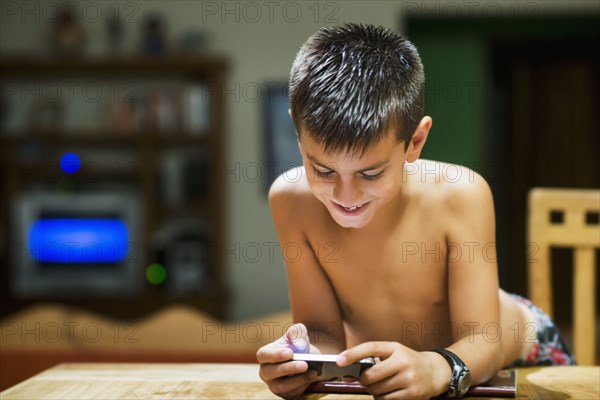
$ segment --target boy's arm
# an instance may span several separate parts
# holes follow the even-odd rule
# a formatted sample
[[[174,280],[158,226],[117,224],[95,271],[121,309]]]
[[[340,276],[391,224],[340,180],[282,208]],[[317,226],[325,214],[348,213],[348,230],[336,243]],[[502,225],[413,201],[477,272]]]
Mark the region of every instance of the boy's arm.
[[[337,354],[345,349],[345,336],[340,311],[334,291],[329,280],[317,260],[304,232],[304,226],[312,221],[306,221],[308,204],[302,204],[302,200],[307,201],[307,193],[299,193],[296,185],[287,182],[280,176],[272,186],[268,196],[274,223],[284,259],[288,278],[288,286],[290,301],[294,322],[301,322],[307,327],[311,346],[310,352],[315,352]]]
[[[269,197],[273,218],[287,269],[289,285],[289,291],[294,321],[301,322],[290,327],[281,338],[260,348],[257,352],[257,360],[260,364],[259,375],[273,393],[284,398],[295,398],[302,394],[310,383],[320,379],[314,371],[309,371],[306,361],[292,361],[292,352],[331,353],[338,353],[344,349],[345,341],[340,313],[334,293],[329,281],[316,260],[304,234],[304,220],[310,223],[310,218],[305,218],[310,205],[305,204],[311,200],[301,188],[302,182],[294,184],[286,182],[281,176],[273,184],[269,193]]]
[[[496,257],[495,222],[493,200],[490,188],[483,178],[471,171],[463,169],[469,179],[450,188],[447,203],[449,211],[449,230],[447,240],[450,251],[448,257],[448,290],[451,323],[460,326],[461,337],[456,338],[454,343],[448,348],[461,358],[472,371],[472,384],[480,383],[488,379],[502,367],[503,353],[501,335],[498,277]]]

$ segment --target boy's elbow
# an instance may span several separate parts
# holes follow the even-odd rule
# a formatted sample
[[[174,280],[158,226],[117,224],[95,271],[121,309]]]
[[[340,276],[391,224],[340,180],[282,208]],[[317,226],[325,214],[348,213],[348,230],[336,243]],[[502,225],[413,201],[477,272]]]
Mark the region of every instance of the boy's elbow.
[[[499,341],[493,344],[491,353],[488,358],[488,361],[489,369],[485,375],[486,376],[482,376],[478,383],[481,383],[486,381],[493,377],[497,372],[503,368],[505,359],[504,354],[502,342]]]
[[[494,352],[495,356],[493,358],[495,370],[497,371],[503,368],[505,360],[505,357],[503,347],[501,341],[497,346],[495,353]]]

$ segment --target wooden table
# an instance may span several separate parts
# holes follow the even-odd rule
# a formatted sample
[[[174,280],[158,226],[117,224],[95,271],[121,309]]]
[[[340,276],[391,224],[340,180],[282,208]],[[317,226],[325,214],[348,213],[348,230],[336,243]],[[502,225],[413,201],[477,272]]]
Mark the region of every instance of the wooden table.
[[[81,364],[61,364],[47,370],[0,393],[0,399],[63,399],[68,400],[103,399],[277,399],[260,380],[258,376],[258,366],[254,364],[112,364],[85,363]],[[600,367],[547,367],[519,369],[518,380],[517,399],[561,400],[570,398],[580,400],[589,399],[598,400],[600,396]],[[371,396],[359,395],[326,395],[325,399],[353,399],[368,400]],[[323,398],[314,394],[306,397],[310,399]]]

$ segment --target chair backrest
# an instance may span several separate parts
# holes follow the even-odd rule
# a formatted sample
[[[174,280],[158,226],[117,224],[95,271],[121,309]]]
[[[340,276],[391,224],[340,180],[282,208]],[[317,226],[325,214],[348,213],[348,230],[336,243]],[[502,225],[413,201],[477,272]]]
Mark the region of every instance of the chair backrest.
[[[596,287],[595,248],[600,248],[600,226],[598,222],[600,210],[600,190],[558,189],[534,188],[529,192],[528,205],[528,282],[529,296],[534,303],[552,316],[552,285],[550,247],[574,247],[573,276],[573,341],[575,357],[579,365],[591,365],[595,364],[596,348]]]

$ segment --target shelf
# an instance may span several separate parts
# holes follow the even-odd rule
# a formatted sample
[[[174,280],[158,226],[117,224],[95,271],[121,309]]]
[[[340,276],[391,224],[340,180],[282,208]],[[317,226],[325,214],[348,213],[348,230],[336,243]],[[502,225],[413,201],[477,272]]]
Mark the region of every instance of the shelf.
[[[179,146],[183,145],[187,146],[202,145],[209,145],[212,139],[210,135],[206,134],[190,135],[183,135],[173,134],[175,135],[158,134],[157,136],[160,146]]]
[[[128,135],[106,134],[95,133],[91,134],[86,134],[70,135],[47,133],[24,132],[22,133],[7,135],[0,137],[0,141],[9,145],[40,144],[49,146],[56,145],[64,146],[79,145],[87,146],[108,145],[138,145],[144,138],[140,135]]]
[[[183,145],[209,145],[212,137],[208,134],[191,135],[179,132],[154,132],[123,134],[119,134],[112,132],[81,132],[77,134],[67,134],[56,131],[41,132],[31,131],[23,131],[21,132],[0,136],[0,142],[10,145],[16,145],[37,143],[50,146],[95,146],[99,145],[114,146],[121,146],[140,145],[148,141],[158,141],[160,146]]]
[[[55,184],[69,181],[75,183],[124,183],[139,184],[143,176],[139,169],[122,167],[117,169],[112,165],[98,165],[88,171],[84,169],[71,174],[67,174],[61,171],[56,164],[49,163],[35,164],[14,164],[9,172],[15,173],[21,183],[37,183]]]
[[[226,63],[223,57],[215,55],[200,55],[196,56],[143,57],[105,58],[73,59],[32,58],[22,57],[0,61],[0,76],[27,76],[70,75],[74,74],[99,76],[148,75],[152,76],[174,74],[186,78],[206,78],[219,75],[225,72]]]

